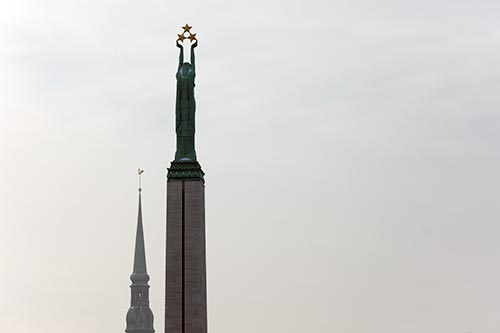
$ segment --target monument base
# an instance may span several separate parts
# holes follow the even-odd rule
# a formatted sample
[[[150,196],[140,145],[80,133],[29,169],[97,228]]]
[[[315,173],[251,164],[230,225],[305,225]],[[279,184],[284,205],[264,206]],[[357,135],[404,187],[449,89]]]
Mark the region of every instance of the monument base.
[[[176,179],[183,180],[200,180],[204,182],[204,177],[205,173],[202,170],[200,164],[196,161],[192,161],[188,160],[186,161],[175,161],[171,162],[171,166],[168,170],[167,177],[170,180]]]

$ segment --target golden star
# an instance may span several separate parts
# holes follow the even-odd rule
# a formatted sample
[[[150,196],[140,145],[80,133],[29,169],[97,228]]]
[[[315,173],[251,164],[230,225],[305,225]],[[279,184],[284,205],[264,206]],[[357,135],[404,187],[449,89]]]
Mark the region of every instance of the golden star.
[[[191,42],[194,42],[192,41],[197,40],[196,36],[196,32],[195,34],[192,34],[190,33],[189,37],[188,37]]]
[[[193,26],[189,26],[186,22],[186,25],[183,27],[182,27],[184,30],[184,32],[189,32],[192,27]]]
[[[178,34],[178,41],[179,39],[182,43],[186,38],[183,34]]]

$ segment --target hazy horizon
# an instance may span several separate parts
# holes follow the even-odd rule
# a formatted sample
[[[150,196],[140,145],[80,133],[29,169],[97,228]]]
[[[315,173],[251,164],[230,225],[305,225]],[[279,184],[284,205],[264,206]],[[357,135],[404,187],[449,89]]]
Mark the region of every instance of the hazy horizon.
[[[142,197],[147,259],[156,332],[163,332],[166,170],[175,154],[175,72],[179,56],[174,40],[186,22],[198,36],[196,90],[197,116],[196,151],[206,176],[207,279],[209,332],[222,333],[278,332],[493,333],[500,332],[500,92],[500,3],[493,1],[325,1],[167,1],[21,0],[0,2],[0,210],[2,214],[0,237],[0,322],[5,333],[123,332],[129,302],[137,206],[137,168],[144,168]]]

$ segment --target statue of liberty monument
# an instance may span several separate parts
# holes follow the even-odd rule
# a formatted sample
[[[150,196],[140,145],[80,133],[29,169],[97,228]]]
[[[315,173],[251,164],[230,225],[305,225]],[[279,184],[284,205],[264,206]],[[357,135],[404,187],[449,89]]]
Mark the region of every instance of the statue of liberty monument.
[[[195,59],[194,48],[199,44],[194,35],[189,36],[192,43],[190,49],[190,63],[184,60],[184,49],[181,43],[186,37],[180,35],[176,43],[180,50],[178,69],[176,74],[177,84],[176,107],[176,124],[177,144],[175,157],[175,161],[196,161],[196,155],[194,147],[195,123],[195,113],[196,105],[194,96],[195,78]]]

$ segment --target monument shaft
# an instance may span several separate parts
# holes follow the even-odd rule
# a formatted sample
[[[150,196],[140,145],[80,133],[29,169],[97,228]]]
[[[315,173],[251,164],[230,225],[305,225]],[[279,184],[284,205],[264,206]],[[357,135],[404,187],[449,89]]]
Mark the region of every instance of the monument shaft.
[[[167,239],[166,262],[167,269],[166,274],[166,308],[165,333],[207,333],[206,281],[205,230],[204,183],[199,180],[169,180],[167,184]]]

